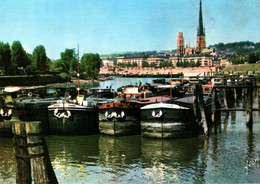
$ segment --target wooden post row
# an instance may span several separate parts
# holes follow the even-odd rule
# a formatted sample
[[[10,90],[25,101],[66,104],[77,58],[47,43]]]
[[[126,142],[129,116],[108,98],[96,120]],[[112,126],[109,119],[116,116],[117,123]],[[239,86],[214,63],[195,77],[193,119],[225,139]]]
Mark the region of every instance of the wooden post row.
[[[52,167],[50,160],[46,143],[44,138],[42,134],[41,123],[39,122],[16,122],[13,124],[14,144],[14,151],[16,158],[16,182],[19,184],[29,184],[32,182],[31,175],[31,169],[33,172],[34,184],[47,184],[51,183],[55,184],[58,183],[57,179]]]

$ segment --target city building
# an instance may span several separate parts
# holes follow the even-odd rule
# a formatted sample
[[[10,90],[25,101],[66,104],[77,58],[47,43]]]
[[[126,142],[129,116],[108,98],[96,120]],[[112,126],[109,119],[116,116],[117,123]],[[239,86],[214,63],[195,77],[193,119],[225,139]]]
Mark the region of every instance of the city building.
[[[179,32],[177,36],[177,50],[176,54],[179,55],[184,55],[184,48],[185,50],[184,45],[184,40],[183,33],[181,32]]]
[[[197,33],[197,37],[196,48],[195,47],[191,47],[190,44],[186,44],[185,48],[184,36],[183,32],[178,32],[177,35],[177,47],[176,54],[169,57],[169,55],[163,54],[165,55],[161,55],[155,52],[147,53],[142,53],[128,54],[121,56],[116,57],[117,63],[133,64],[136,63],[137,67],[142,67],[142,62],[146,62],[150,65],[155,62],[155,66],[160,66],[160,63],[164,61],[169,61],[169,60],[175,65],[175,67],[178,62],[190,62],[198,64],[196,65],[197,67],[199,62],[200,66],[213,66],[215,65],[220,66],[220,62],[221,58],[217,57],[216,50],[215,48],[209,49],[206,48],[206,44],[205,29],[203,25],[202,5],[202,1],[200,0],[199,5],[199,17]]]
[[[194,47],[190,47],[190,44],[186,44],[186,47],[184,47],[185,42],[184,41],[184,36],[182,32],[177,33],[177,51],[175,56],[170,57],[171,62],[172,60],[173,65],[175,65],[179,62],[187,62],[200,63],[200,66],[211,66],[215,63],[212,62],[212,50],[206,48],[205,29],[203,26],[202,6],[202,4],[201,0],[200,0],[199,19],[197,33],[197,37],[196,48]],[[215,51],[214,49],[214,53],[215,55]]]
[[[116,63],[116,61],[114,59],[110,58],[102,58],[103,66],[106,67],[114,67]]]
[[[183,56],[177,55],[170,57],[170,59],[174,66],[176,66],[178,62],[183,62],[181,63],[187,62],[191,63],[192,62],[195,64],[199,62],[200,64],[200,66],[211,66],[213,65],[212,60],[212,56],[210,55],[194,54],[196,55],[185,55]]]

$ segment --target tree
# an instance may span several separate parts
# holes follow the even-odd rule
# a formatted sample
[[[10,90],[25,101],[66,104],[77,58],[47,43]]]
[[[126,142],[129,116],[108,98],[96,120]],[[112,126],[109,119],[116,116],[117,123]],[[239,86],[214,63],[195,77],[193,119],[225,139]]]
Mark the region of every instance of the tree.
[[[196,63],[196,67],[197,67],[201,66],[199,58]]]
[[[33,66],[39,71],[45,71],[49,70],[49,67],[47,62],[48,60],[44,46],[40,45],[38,46],[34,49],[32,57],[33,59]]]
[[[61,60],[64,64],[63,72],[67,72],[72,71],[72,70],[77,71],[78,66],[77,63],[77,57],[74,49],[66,49],[65,51],[61,53]]]
[[[246,62],[246,58],[245,57],[241,57],[238,56],[231,58],[231,63],[236,65],[237,64],[244,64]]]
[[[62,59],[57,59],[59,60],[54,60],[51,65],[50,67],[50,71],[60,72],[64,72],[64,68],[66,67],[65,64],[60,60]]]
[[[12,70],[11,57],[11,49],[9,43],[6,43],[6,44],[2,42],[0,42],[0,68],[4,69],[3,70],[3,72],[5,75],[9,75],[12,74]]]
[[[197,64],[193,61],[195,60],[190,60],[190,65],[191,67],[195,67],[196,65]]]
[[[24,70],[23,69],[30,64],[30,60],[27,57],[26,53],[21,44],[19,41],[14,41],[11,47],[11,61],[14,68],[14,74],[16,74],[19,70],[20,69]]]
[[[255,63],[258,61],[259,61],[259,56],[254,53],[250,53],[247,57],[248,63],[252,63],[250,64]]]
[[[189,62],[186,60],[185,59],[182,66],[185,67],[183,68],[189,67]]]
[[[150,63],[149,67],[155,67],[157,65],[153,62],[151,63]]]
[[[182,67],[182,61],[178,59],[177,63],[176,64],[177,67]]]
[[[99,74],[100,69],[102,66],[102,60],[100,58],[99,54],[87,53],[86,55],[86,53],[82,56],[80,64],[80,68],[81,72],[85,72],[89,78],[90,77],[92,79],[92,83],[96,77],[97,79],[98,72]]]
[[[149,67],[149,65],[147,61],[142,61],[142,67]]]

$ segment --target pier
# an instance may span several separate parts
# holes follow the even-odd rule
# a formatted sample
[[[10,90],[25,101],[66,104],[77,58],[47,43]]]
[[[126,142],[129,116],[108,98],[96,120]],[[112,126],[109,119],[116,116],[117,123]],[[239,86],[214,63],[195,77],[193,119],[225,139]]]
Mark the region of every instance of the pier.
[[[211,111],[209,115],[208,109],[206,109],[204,100],[202,84],[197,84],[193,94],[193,109],[198,125],[202,128],[204,135],[211,136],[211,134],[219,134],[221,117],[221,113],[226,112],[229,116],[229,112],[232,112],[232,117],[238,111],[242,111],[247,113],[247,118],[245,124],[245,129],[249,136],[251,135],[254,126],[253,112],[260,111],[259,90],[259,76],[250,77],[252,76],[247,76],[242,79],[238,77],[222,76],[223,83],[214,85],[211,92],[207,95],[211,96]],[[1,137],[13,137],[14,145],[14,152],[16,163],[16,183],[31,183],[33,179],[35,183],[56,183],[58,182],[52,167],[48,153],[48,149],[42,134],[41,126],[41,122],[37,121],[21,121],[5,120],[0,123],[0,133]],[[209,74],[212,79],[220,77],[220,76]],[[238,102],[242,102],[242,107],[237,105]]]

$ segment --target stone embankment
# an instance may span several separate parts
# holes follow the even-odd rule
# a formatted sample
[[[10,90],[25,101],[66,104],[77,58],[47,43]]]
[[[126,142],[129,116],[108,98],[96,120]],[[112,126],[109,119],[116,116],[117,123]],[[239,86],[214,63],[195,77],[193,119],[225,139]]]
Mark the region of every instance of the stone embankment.
[[[176,67],[172,69],[170,68],[151,68],[153,67],[141,68],[136,67],[122,68],[116,69],[115,71],[111,71],[111,69],[106,67],[102,67],[100,71],[100,74],[106,74],[110,75],[117,74],[134,74],[138,75],[153,74],[168,74],[172,72],[173,73],[183,73],[183,74],[188,76],[201,75],[205,73],[211,72],[215,72],[217,68],[213,67],[198,67],[180,68]]]

